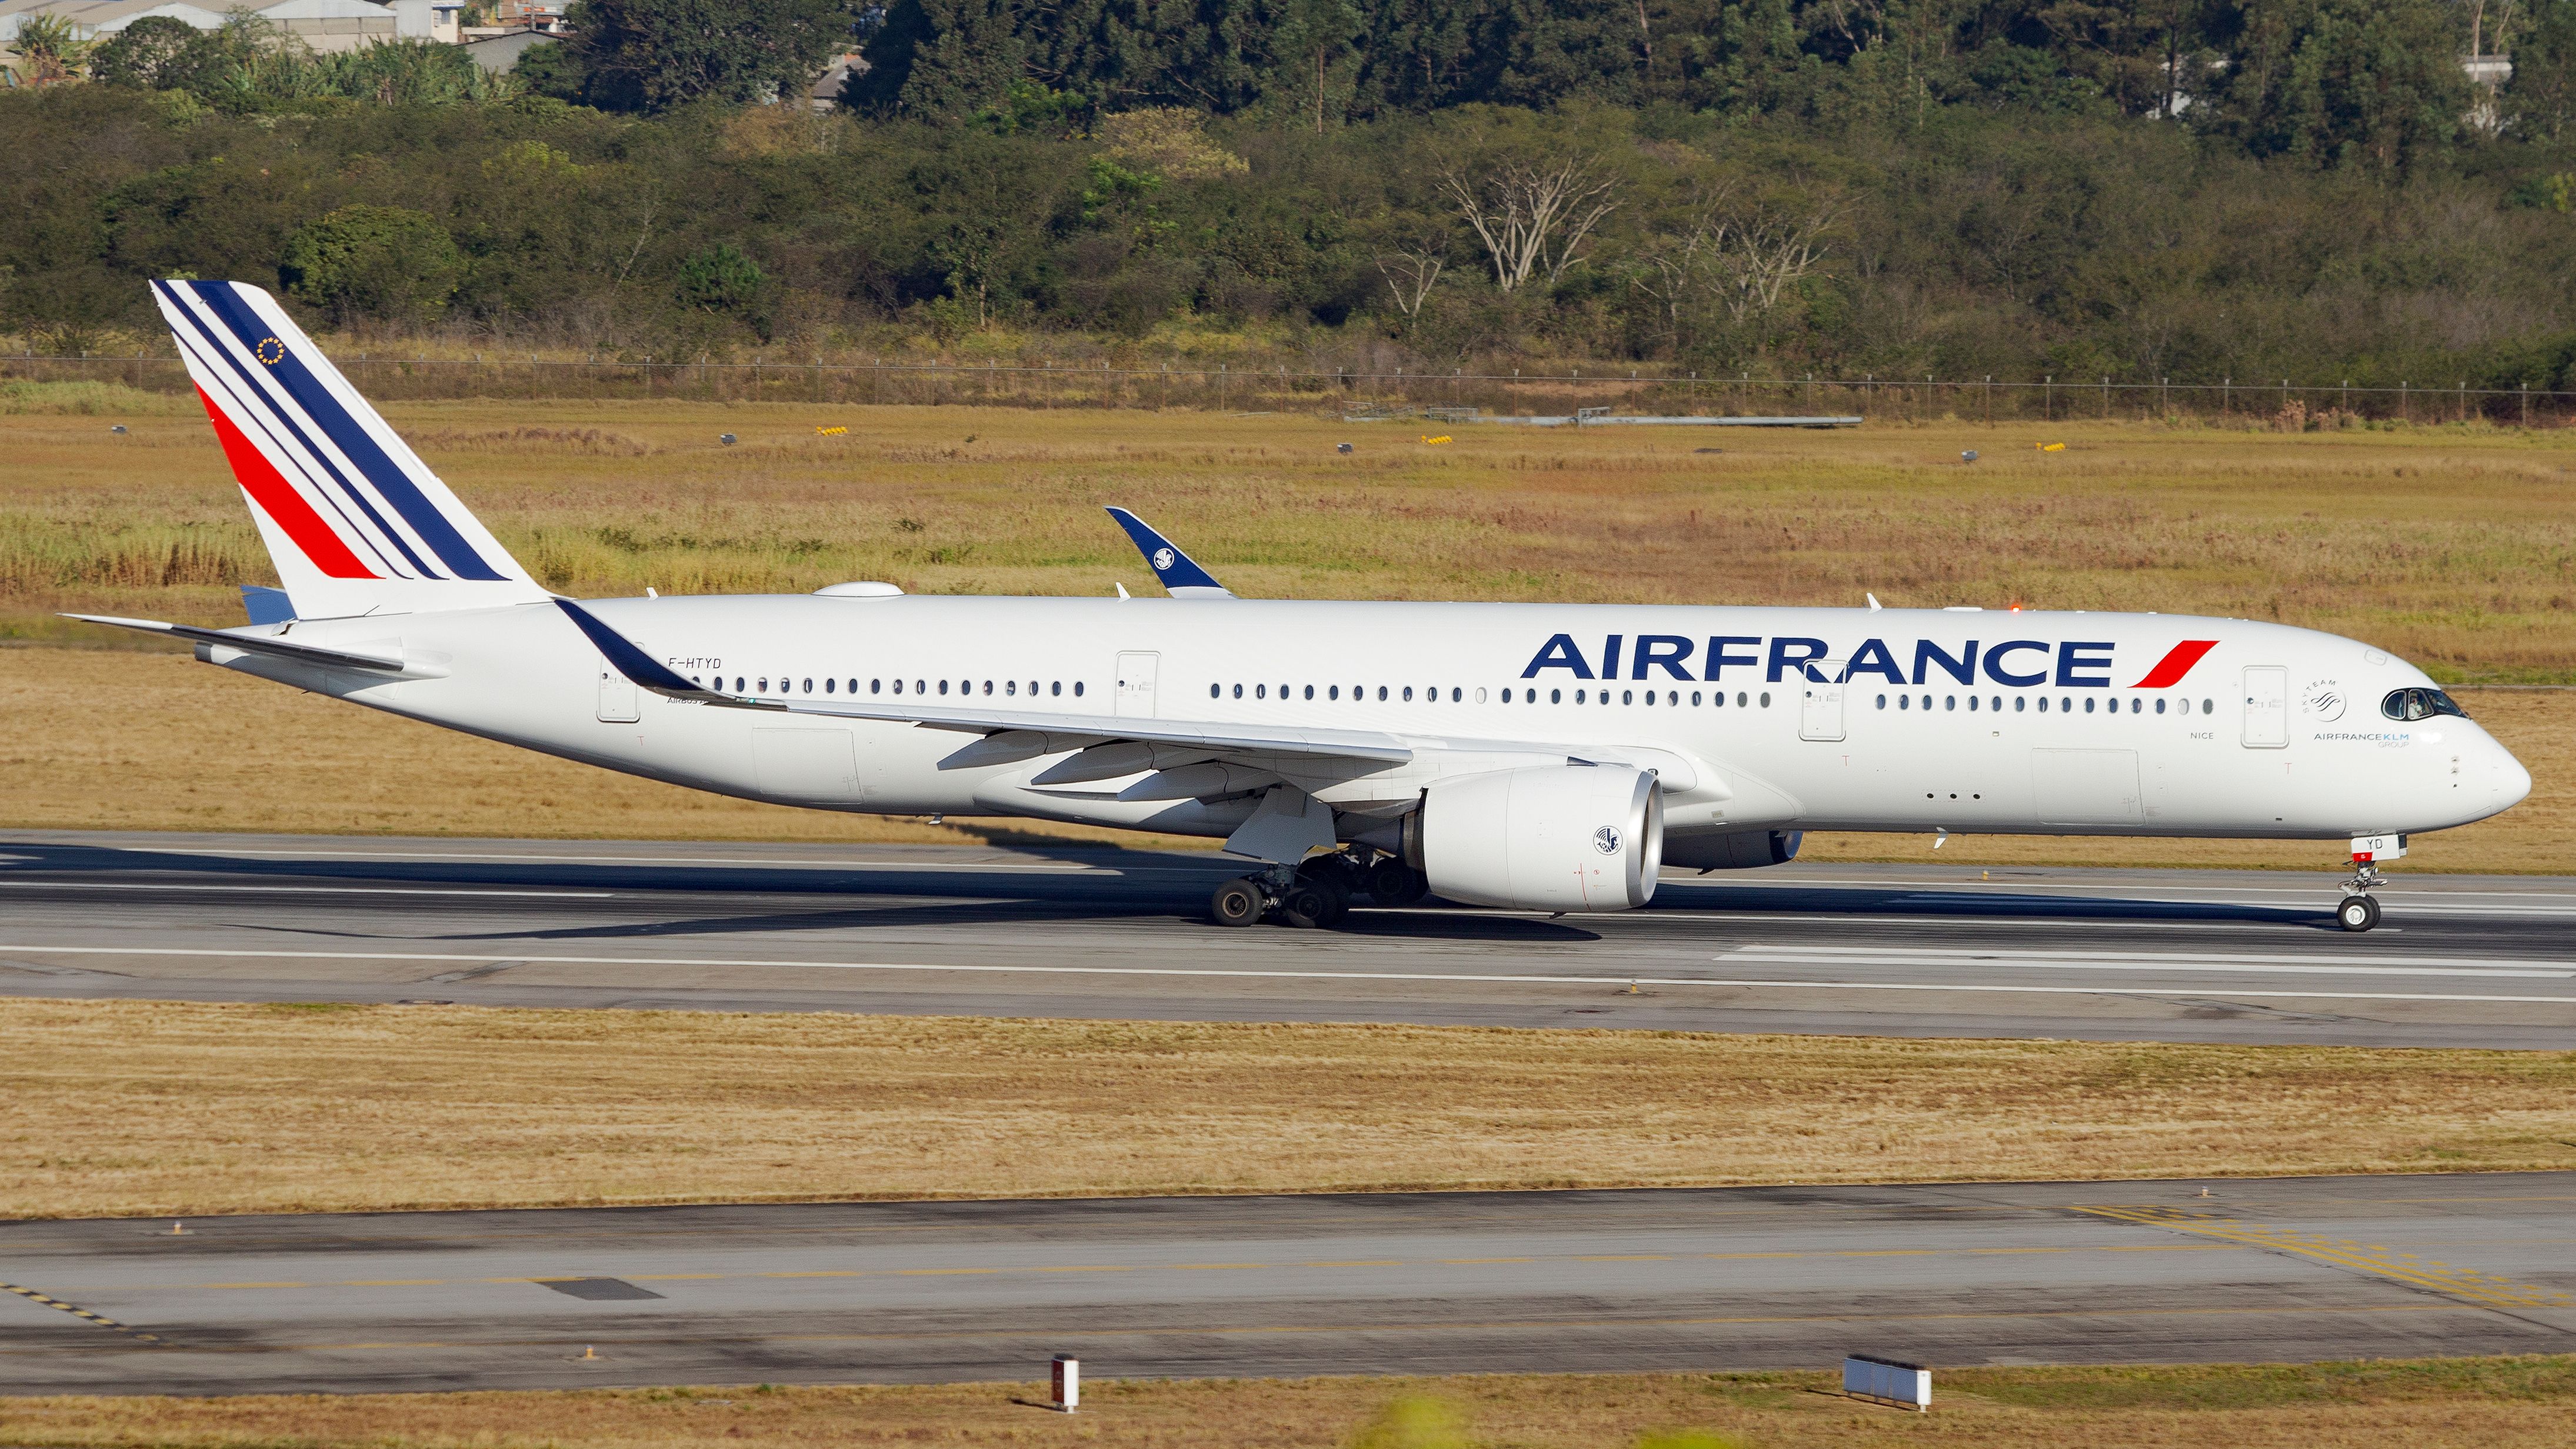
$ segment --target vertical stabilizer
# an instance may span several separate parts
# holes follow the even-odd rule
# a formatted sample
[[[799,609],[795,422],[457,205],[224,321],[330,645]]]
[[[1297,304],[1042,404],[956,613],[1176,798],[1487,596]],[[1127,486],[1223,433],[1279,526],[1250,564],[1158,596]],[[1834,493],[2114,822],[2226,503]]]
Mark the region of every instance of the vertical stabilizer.
[[[297,613],[306,619],[488,607],[550,598],[379,416],[264,290],[232,282],[167,281],[153,283],[158,302]]]

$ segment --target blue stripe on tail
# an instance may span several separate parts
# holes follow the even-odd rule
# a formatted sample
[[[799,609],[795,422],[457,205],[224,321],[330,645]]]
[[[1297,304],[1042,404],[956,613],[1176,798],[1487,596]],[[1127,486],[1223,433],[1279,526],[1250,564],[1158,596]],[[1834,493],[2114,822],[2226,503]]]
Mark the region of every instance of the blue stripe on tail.
[[[439,508],[421,493],[404,471],[290,348],[269,369],[297,404],[311,417],[460,580],[500,581],[505,579],[461,536]],[[270,335],[268,325],[244,302],[231,282],[188,283],[233,332],[245,349],[254,349]]]

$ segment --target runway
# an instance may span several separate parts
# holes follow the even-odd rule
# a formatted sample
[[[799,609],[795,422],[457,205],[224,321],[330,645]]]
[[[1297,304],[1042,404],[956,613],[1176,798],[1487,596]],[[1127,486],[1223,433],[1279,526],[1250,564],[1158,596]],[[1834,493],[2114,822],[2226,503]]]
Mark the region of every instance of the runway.
[[[1227,930],[1205,920],[1208,889],[1242,867],[1215,857],[1143,851],[324,838],[320,835],[3,834],[0,847],[0,994],[206,1000],[454,1000],[458,1003],[1265,1021],[1378,1021],[1663,1029],[2566,1049],[2576,1042],[2576,878],[2402,877],[2385,893],[2385,925],[2361,937],[2334,928],[2332,878],[2230,872],[1809,865],[1666,879],[1648,911],[1572,918],[1467,908],[1358,909],[1346,931]]]
[[[2347,935],[2332,924],[2333,877],[2246,872],[1809,865],[1666,879],[1649,910],[1568,918],[1441,906],[1356,912],[1345,931],[1223,930],[1204,918],[1208,890],[1241,866],[1218,857],[1094,848],[1018,849],[10,832],[0,835],[0,994],[61,997],[460,1002],[474,1004],[1230,1020],[1340,1020],[1497,1025],[2565,1049],[2576,1044],[2576,878],[2395,876],[2379,931]]]
[[[0,1256],[15,1292],[0,1295],[0,1384],[17,1393],[355,1391],[707,1383],[1038,1379],[1052,1353],[1077,1353],[1092,1377],[1827,1367],[1851,1351],[1950,1365],[2047,1362],[2250,1361],[2568,1351],[2576,1345],[2576,1173],[2214,1182],[2013,1184],[1615,1192],[753,1206],[213,1219],[196,1223],[85,1221],[0,1226]]]

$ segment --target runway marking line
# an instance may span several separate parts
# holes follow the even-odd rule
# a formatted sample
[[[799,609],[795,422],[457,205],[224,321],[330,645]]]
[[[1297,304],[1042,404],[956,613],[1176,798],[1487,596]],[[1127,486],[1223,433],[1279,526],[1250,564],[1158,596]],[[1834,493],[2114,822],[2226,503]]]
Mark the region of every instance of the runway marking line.
[[[2380,1248],[2294,1229],[2244,1222],[2180,1208],[2160,1207],[2083,1206],[2074,1211],[2268,1249],[2442,1293],[2487,1308],[2576,1308],[2576,1295],[2526,1284],[2504,1277],[2406,1254],[2407,1261],[2394,1261]]]
[[[166,1340],[157,1335],[141,1331],[98,1313],[52,1297],[34,1288],[10,1283],[0,1283],[0,1289],[84,1321],[92,1325],[129,1338],[139,1343],[166,1347]]]
[[[617,898],[614,892],[420,887],[317,886],[172,882],[75,882],[31,879],[0,876],[0,887],[20,887],[68,890],[114,890],[167,892],[425,896],[491,898],[580,899],[604,900]]]
[[[2072,986],[1789,980],[1614,975],[1590,976],[1391,972],[1321,972],[1266,969],[841,962],[743,958],[475,955],[426,953],[199,948],[66,946],[0,942],[0,953],[291,960],[408,961],[454,966],[506,962],[515,966],[574,965],[812,969],[931,974],[1020,974],[1124,977],[1292,980],[1310,982],[1435,982],[1512,985],[1558,985],[1623,989],[1637,984],[1676,988],[2034,994],[2209,999],[2313,999],[2466,1003],[2576,1005],[2576,996],[2542,996],[2160,987],[2119,984]]]

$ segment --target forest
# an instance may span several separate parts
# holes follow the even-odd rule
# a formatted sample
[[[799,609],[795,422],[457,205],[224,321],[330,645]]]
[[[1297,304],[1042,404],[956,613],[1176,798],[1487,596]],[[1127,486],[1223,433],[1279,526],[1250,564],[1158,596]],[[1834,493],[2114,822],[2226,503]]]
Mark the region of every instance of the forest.
[[[1413,0],[1074,0],[1048,7],[1011,0],[576,0],[576,35],[487,78],[450,47],[409,43],[344,57],[304,55],[244,19],[217,33],[151,20],[94,49],[59,41],[49,82],[1,92],[0,331],[38,354],[156,347],[146,277],[222,275],[280,288],[314,325],[362,342],[571,349],[612,356],[1110,355],[1481,366],[1571,357],[1783,375],[2576,386],[2576,0]],[[2509,53],[2511,79],[2482,84],[2459,59]],[[854,53],[848,84],[805,103],[830,61]]]

